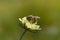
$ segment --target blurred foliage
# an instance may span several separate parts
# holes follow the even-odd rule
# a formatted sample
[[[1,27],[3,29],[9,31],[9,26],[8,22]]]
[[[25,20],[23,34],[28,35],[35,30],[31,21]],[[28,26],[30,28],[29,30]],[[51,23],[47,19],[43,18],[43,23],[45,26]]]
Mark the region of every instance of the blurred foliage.
[[[56,35],[51,35],[46,32],[46,28],[48,27],[55,26],[59,29],[60,29],[60,0],[0,0],[0,40],[18,40],[23,32],[24,30],[25,29],[21,28],[19,23],[20,21],[18,19],[20,16],[21,18],[28,15],[34,15],[39,16],[42,18],[38,20],[38,25],[39,23],[42,29],[42,31],[36,33],[28,32],[25,34],[22,40],[60,40],[60,32]]]

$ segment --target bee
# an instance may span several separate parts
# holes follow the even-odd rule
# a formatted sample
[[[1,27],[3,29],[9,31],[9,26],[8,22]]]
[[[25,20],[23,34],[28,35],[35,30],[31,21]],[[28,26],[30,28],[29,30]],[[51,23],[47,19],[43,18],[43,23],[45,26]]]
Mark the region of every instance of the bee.
[[[30,23],[34,23],[38,21],[36,20],[41,17],[29,15],[28,17],[27,15],[27,19]]]

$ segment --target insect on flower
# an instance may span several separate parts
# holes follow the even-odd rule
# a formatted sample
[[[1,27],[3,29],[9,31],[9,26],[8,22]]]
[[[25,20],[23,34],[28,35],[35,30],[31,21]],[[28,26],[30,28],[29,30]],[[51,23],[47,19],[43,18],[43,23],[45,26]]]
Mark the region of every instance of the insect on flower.
[[[37,25],[37,19],[41,18],[37,16],[28,15],[30,16],[22,17],[24,18],[19,18],[19,19],[21,22],[24,28],[28,30],[37,31],[41,30],[40,25]]]
[[[30,16],[22,17],[24,18],[19,18],[19,19],[21,22],[22,26],[25,30],[20,38],[20,40],[22,40],[23,35],[25,34],[27,30],[30,31],[34,32],[39,31],[41,30],[40,25],[37,25],[37,19],[41,18],[37,16],[28,15]]]

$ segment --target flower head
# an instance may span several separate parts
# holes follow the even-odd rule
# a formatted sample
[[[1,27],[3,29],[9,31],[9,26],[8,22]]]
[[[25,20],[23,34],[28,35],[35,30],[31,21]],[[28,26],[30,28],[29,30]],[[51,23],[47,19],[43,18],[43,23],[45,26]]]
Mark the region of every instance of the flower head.
[[[37,19],[41,17],[35,16],[30,15],[28,16],[21,18],[23,19],[19,18],[19,19],[22,23],[22,24],[26,26],[27,29],[36,30],[41,30],[40,25],[37,25]]]

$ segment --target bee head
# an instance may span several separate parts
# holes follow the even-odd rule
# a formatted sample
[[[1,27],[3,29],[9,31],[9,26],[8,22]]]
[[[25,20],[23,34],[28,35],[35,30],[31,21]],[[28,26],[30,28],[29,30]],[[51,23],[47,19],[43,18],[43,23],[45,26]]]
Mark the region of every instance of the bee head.
[[[29,15],[31,16],[27,16],[27,20],[30,22],[34,23],[38,20],[36,19],[40,17]]]

